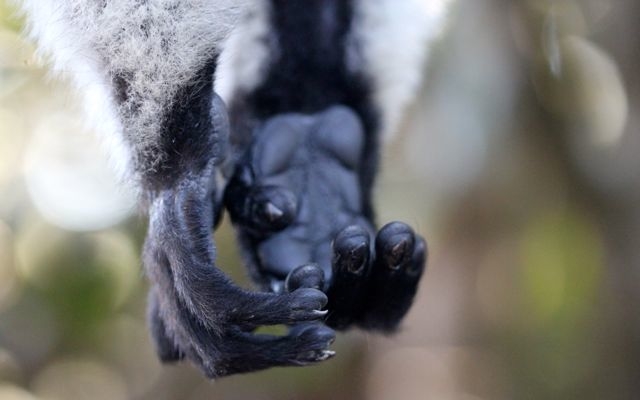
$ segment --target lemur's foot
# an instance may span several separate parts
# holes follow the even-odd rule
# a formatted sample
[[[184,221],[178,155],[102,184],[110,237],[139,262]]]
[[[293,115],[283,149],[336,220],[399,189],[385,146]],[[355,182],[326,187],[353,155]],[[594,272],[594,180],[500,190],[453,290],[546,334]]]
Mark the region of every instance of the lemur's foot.
[[[168,289],[169,297],[163,297],[162,303],[157,293],[159,288],[153,286],[150,293],[149,321],[157,352],[162,362],[171,362],[188,359],[211,378],[237,373],[249,372],[276,366],[301,366],[323,361],[336,354],[329,348],[335,337],[333,330],[315,321],[324,317],[327,311],[321,311],[328,300],[320,290],[301,286],[288,293],[279,294],[243,292],[232,286],[222,289],[227,294],[219,297],[216,305],[208,305],[212,314],[207,318],[202,318],[192,311],[194,307],[187,307],[175,289]],[[290,326],[289,332],[284,336],[257,334],[253,331],[260,326],[285,324]],[[159,282],[162,286],[170,281],[161,278]],[[216,291],[221,294],[220,286]]]
[[[329,302],[327,306],[329,313],[326,320],[327,324],[337,329],[344,329],[355,323],[363,328],[388,332],[393,332],[411,305],[426,262],[426,244],[422,237],[415,234],[409,226],[400,222],[393,222],[384,226],[377,234],[375,240],[375,250],[370,244],[370,238],[367,231],[357,226],[349,226],[339,233],[333,243],[332,282],[327,291]],[[297,275],[297,280],[304,280],[317,275],[320,269],[311,270],[308,265],[304,270],[298,269],[292,271],[291,275]],[[306,276],[300,272],[306,272]]]
[[[280,293],[292,284],[313,282],[329,296],[327,324],[337,328],[345,328],[355,323],[365,328],[392,331],[410,307],[424,266],[424,241],[405,224],[393,223],[386,226],[376,235],[373,225],[364,215],[360,175],[365,138],[363,128],[356,114],[347,107],[336,106],[316,115],[285,114],[274,117],[256,130],[253,143],[239,164],[226,189],[225,204],[240,234],[241,242],[251,257],[248,261],[254,272],[254,277],[273,291]]]
[[[187,358],[210,377],[253,371],[274,366],[304,365],[325,360],[334,354],[328,348],[335,335],[331,329],[317,322],[326,316],[327,311],[323,310],[328,301],[326,294],[316,288],[300,286],[284,293],[253,292],[238,287],[215,266],[215,250],[210,235],[210,228],[214,219],[214,209],[211,205],[212,193],[202,189],[210,186],[205,183],[206,178],[189,177],[172,188],[161,191],[151,203],[152,215],[145,244],[144,256],[145,266],[152,285],[150,297],[149,318],[155,344],[161,360],[169,362]],[[290,332],[283,336],[255,334],[254,330],[261,326],[281,324],[290,326]]]
[[[414,232],[408,225],[400,222],[393,222],[386,225],[378,232],[375,242],[375,258],[372,262],[372,270],[367,291],[364,312],[356,318],[358,325],[364,328],[389,332],[393,331],[410,308],[426,264],[427,250],[425,240]]]

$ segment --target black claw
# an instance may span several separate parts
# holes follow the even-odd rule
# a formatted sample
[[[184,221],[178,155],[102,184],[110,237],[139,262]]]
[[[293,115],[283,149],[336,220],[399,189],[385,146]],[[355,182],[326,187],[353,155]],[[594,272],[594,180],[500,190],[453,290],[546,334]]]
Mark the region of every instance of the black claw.
[[[383,226],[376,239],[376,251],[378,255],[374,263],[369,291],[367,297],[367,308],[357,323],[364,328],[390,332],[394,331],[412,304],[424,266],[426,254],[426,244],[422,238],[414,234],[410,227],[403,223],[396,222]]]
[[[330,312],[326,321],[328,325],[337,329],[345,329],[358,317],[365,304],[371,261],[370,263],[371,247],[368,231],[358,226],[350,226],[341,231],[336,237],[333,244],[333,252],[331,285],[328,290],[329,303],[328,308]]]
[[[377,257],[381,257],[385,267],[392,270],[396,270],[409,264],[413,255],[413,251],[415,243],[415,235],[410,227],[403,223],[397,222],[393,222],[384,226],[377,235],[376,242],[376,251]]]
[[[407,235],[401,238],[397,238],[398,242],[389,248],[382,252],[385,262],[390,269],[396,270],[409,261],[411,255],[410,248],[412,248],[412,237]]]
[[[333,243],[334,253],[333,265],[357,275],[362,275],[366,266],[369,261],[370,249],[370,245],[369,236],[366,230],[358,226],[351,226],[346,228],[338,234]]]

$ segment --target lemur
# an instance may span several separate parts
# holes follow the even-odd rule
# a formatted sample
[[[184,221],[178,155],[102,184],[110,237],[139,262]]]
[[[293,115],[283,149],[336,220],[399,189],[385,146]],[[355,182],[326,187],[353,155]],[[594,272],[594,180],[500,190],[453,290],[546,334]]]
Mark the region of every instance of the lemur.
[[[280,366],[307,365],[331,358],[335,330],[353,327],[393,333],[412,303],[426,260],[426,242],[405,223],[393,222],[375,230],[372,190],[378,165],[381,136],[394,131],[420,83],[428,46],[443,27],[448,0],[18,0],[27,17],[29,31],[56,71],[69,75],[83,96],[88,117],[108,141],[122,177],[135,184],[149,223],[142,256],[150,286],[148,318],[153,339],[161,361],[170,362],[187,358],[210,378]],[[238,287],[216,266],[216,249],[211,233],[225,208],[231,217],[251,275],[263,290],[251,291]],[[287,335],[255,334],[256,327],[279,324],[290,326]]]

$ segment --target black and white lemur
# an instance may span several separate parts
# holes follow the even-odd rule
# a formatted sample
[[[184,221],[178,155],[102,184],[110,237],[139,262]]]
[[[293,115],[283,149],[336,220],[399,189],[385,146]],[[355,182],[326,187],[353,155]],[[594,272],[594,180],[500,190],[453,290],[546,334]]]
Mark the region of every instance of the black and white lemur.
[[[441,29],[449,0],[19,0],[28,18],[29,30],[43,54],[50,55],[54,69],[70,76],[83,95],[88,117],[110,144],[124,178],[135,183],[150,221],[143,257],[150,284],[149,321],[156,348],[162,361],[190,360],[210,378],[278,366],[305,365],[331,358],[334,330],[354,326],[392,333],[410,306],[426,261],[425,241],[404,223],[393,222],[376,231],[371,197],[382,134],[394,130],[419,84],[428,45]],[[225,208],[233,221],[250,273],[265,291],[248,291],[234,284],[217,266],[212,231]],[[291,326],[285,336],[255,334],[256,327],[279,324]]]

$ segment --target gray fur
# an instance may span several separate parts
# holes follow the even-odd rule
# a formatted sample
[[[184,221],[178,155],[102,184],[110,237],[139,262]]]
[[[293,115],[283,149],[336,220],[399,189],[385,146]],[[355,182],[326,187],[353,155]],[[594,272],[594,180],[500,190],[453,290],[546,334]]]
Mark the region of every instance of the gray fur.
[[[89,116],[95,120],[96,116],[91,114],[112,114],[107,117],[111,133],[121,134],[134,151],[124,155],[126,165],[140,157],[155,161],[142,168],[153,169],[164,159],[158,145],[162,118],[170,107],[178,90],[191,82],[200,68],[219,52],[219,44],[229,32],[237,19],[251,4],[251,0],[150,0],[146,1],[124,0],[21,0],[20,4],[28,16],[30,35],[38,42],[41,52],[52,57],[54,70],[70,75],[81,91],[91,99],[87,99]],[[119,96],[115,91],[114,79],[123,79],[126,96]],[[105,122],[101,116],[98,125]]]

